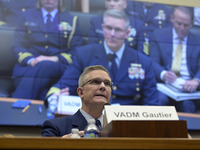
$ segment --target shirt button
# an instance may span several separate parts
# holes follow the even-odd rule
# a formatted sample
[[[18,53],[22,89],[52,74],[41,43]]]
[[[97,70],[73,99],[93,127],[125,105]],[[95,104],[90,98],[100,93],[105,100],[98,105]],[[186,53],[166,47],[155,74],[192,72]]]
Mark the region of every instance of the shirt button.
[[[44,37],[47,38],[48,38],[48,34],[45,34]]]
[[[48,45],[47,46],[46,44],[45,49],[48,49]]]

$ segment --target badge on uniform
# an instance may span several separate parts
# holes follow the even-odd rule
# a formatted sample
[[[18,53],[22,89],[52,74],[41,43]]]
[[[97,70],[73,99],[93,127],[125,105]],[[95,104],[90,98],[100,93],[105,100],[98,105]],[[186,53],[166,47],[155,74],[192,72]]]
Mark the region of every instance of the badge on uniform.
[[[130,30],[129,37],[135,37],[136,35],[136,29],[135,28],[131,28]]]
[[[158,20],[162,20],[165,21],[166,19],[166,15],[164,11],[165,10],[158,10],[158,14],[157,17],[156,15],[154,19]]]
[[[145,77],[145,72],[141,65],[142,64],[131,63],[129,68],[128,69],[128,74],[130,79],[144,79]]]
[[[72,30],[72,26],[67,22],[62,22],[60,23],[58,29],[59,27],[59,31],[71,31]]]

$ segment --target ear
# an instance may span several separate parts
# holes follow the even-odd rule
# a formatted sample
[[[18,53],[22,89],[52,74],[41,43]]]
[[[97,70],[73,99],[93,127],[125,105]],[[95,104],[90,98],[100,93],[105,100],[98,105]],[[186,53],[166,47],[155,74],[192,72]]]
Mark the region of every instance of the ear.
[[[130,27],[126,32],[126,40],[128,38],[131,31],[130,32]]]
[[[104,23],[102,23],[101,26],[104,31]]]
[[[124,9],[127,8],[127,0],[124,0]]]
[[[84,96],[83,92],[84,94],[83,87],[78,87],[77,89],[77,93],[81,99],[82,97],[83,99],[83,94]]]
[[[170,18],[171,23],[173,23],[174,17],[173,13],[172,15],[171,13]]]

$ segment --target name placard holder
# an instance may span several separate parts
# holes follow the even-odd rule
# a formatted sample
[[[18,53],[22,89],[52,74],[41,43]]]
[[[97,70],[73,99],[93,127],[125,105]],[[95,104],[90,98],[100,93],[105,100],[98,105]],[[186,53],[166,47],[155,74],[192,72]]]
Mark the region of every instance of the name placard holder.
[[[104,124],[104,128],[101,132],[101,136],[105,137],[109,136],[114,137],[146,137],[167,138],[171,138],[169,137],[178,138],[186,138],[188,137],[186,121],[182,120],[179,120],[178,117],[177,113],[174,107],[172,106],[105,106]]]
[[[58,117],[64,115],[62,116],[67,115],[74,115],[72,114],[76,113],[77,110],[81,108],[82,105],[81,100],[79,96],[62,95],[60,96],[59,97],[59,98],[57,110],[57,115]]]

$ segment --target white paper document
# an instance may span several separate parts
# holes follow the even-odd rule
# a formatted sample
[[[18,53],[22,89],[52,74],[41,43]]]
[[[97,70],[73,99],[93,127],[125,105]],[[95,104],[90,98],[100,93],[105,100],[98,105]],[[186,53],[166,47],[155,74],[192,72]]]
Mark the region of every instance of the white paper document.
[[[176,82],[171,83],[170,85],[177,89],[178,90],[182,90],[182,85],[187,81],[182,78],[178,78],[174,81]]]
[[[172,98],[177,101],[180,101],[192,99],[200,99],[200,91],[195,92],[193,93],[189,93],[177,91],[172,88],[169,88],[171,87],[167,85],[162,83],[157,83],[157,89],[161,92]]]

